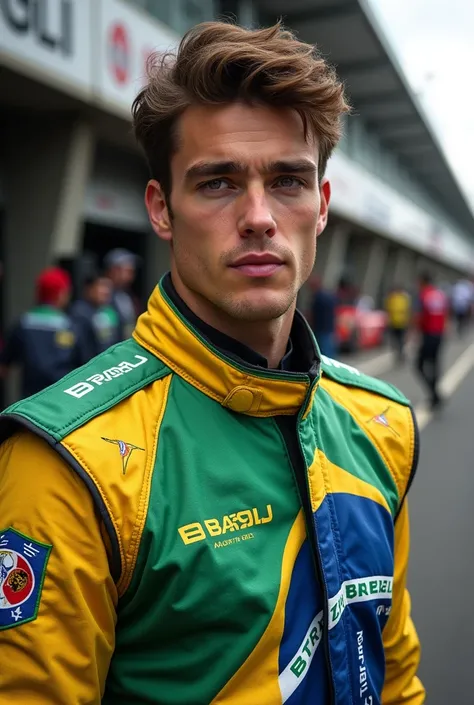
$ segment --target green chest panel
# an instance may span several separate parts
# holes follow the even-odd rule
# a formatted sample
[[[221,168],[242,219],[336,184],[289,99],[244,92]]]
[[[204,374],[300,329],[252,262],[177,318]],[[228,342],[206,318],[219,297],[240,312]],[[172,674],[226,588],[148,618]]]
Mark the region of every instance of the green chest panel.
[[[148,513],[134,579],[120,606],[116,650],[110,671],[108,702],[119,702],[118,695],[140,693],[144,703],[158,688],[163,702],[171,704],[208,704],[246,659],[262,636],[274,612],[278,596],[285,545],[300,508],[298,494],[284,445],[273,419],[243,418],[206,397],[176,376],[171,386],[166,413],[161,428]]]
[[[396,485],[388,467],[381,455],[368,436],[349,413],[332,399],[323,388],[318,391],[317,401],[307,421],[302,425],[301,436],[307,440],[304,445],[305,455],[308,464],[314,453],[314,437],[318,439],[319,448],[324,454],[327,459],[350,474],[376,488],[386,500],[393,517],[396,513],[399,505],[399,499]]]

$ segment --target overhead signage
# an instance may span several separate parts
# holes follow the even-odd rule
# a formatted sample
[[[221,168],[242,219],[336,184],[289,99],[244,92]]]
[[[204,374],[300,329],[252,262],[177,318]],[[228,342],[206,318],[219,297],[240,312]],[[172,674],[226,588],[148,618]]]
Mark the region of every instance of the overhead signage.
[[[131,106],[145,79],[147,60],[152,52],[165,52],[176,47],[179,41],[179,36],[153,18],[137,11],[120,0],[102,0],[99,7],[99,35],[98,62],[94,76],[94,85],[98,96],[112,108],[129,115]]]
[[[27,73],[32,73],[47,82],[53,82],[59,79],[73,90],[89,91],[91,87],[91,52],[90,45],[91,11],[91,0],[0,0],[0,57],[24,66]]]

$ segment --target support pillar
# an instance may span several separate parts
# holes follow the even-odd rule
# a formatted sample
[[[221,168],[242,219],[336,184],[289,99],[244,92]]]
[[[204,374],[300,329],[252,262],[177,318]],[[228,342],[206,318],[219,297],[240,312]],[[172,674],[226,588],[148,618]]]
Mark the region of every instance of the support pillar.
[[[339,281],[344,269],[350,234],[350,226],[344,223],[336,225],[329,235],[330,239],[326,259],[324,271],[322,271],[322,283],[325,288],[333,291],[337,288]],[[322,238],[326,237],[324,233],[320,237]]]
[[[82,214],[86,188],[92,170],[95,144],[95,137],[89,124],[82,122],[77,122],[73,127],[71,131],[67,160],[64,166],[64,173],[58,203],[55,226],[52,235],[52,252],[54,257],[75,257],[80,249],[83,223]]]
[[[389,246],[387,241],[379,238],[374,238],[370,246],[367,256],[364,275],[362,280],[361,289],[361,293],[372,298],[377,306],[379,301],[382,282],[384,276],[386,272],[385,267],[387,260]]]
[[[400,248],[396,254],[394,264],[391,285],[400,285],[407,289],[412,289],[415,284],[416,286],[416,270],[415,266],[416,262],[415,254],[408,249]]]
[[[240,0],[239,5],[239,24],[242,26],[248,27],[250,28],[254,26],[257,21],[257,12],[255,8],[255,3],[251,0]]]
[[[56,114],[43,116],[21,116],[6,123],[3,135],[4,143],[6,182],[6,208],[4,226],[5,277],[5,321],[7,326],[34,302],[34,281],[40,270],[51,264],[59,257],[73,257],[80,248],[79,240],[82,221],[83,196],[90,169],[93,146],[93,135],[90,127],[68,116],[62,117]]]

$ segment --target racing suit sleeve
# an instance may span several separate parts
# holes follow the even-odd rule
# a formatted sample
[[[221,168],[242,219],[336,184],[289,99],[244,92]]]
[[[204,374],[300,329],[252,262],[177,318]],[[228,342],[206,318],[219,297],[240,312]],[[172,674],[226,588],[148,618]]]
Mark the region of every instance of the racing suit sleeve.
[[[91,496],[81,480],[45,441],[26,431],[22,431],[5,442],[0,450],[0,559],[3,551],[3,574],[0,560],[0,705],[57,705],[85,703],[99,705],[103,694],[107,672],[114,647],[117,594],[109,569],[106,548],[101,533],[101,522],[96,514]],[[5,566],[12,566],[12,559],[21,560],[9,549],[13,544],[18,552],[18,541],[25,541],[28,548],[22,558],[24,571],[33,570],[35,586],[42,583],[36,602],[36,614],[27,622],[22,621],[21,615],[28,603],[14,602],[15,593],[8,590]],[[51,546],[48,559],[43,566],[35,564],[40,548],[46,544]]]
[[[386,672],[382,700],[383,705],[420,705],[425,702],[425,689],[416,674],[418,669],[420,657],[420,643],[410,615],[411,604],[409,594],[406,588],[406,583],[409,553],[409,522],[407,501],[405,501],[395,524],[395,563],[391,613],[383,633],[386,663]]]

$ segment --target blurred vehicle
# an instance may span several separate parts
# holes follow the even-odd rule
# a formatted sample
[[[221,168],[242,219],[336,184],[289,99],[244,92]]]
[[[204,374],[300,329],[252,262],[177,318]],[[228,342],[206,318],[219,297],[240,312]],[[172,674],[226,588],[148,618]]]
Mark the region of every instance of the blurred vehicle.
[[[339,303],[336,309],[336,341],[339,352],[354,352],[358,350],[372,348],[380,346],[384,343],[388,326],[388,317],[384,311],[376,309],[372,296],[363,296],[351,302],[346,301]]]

